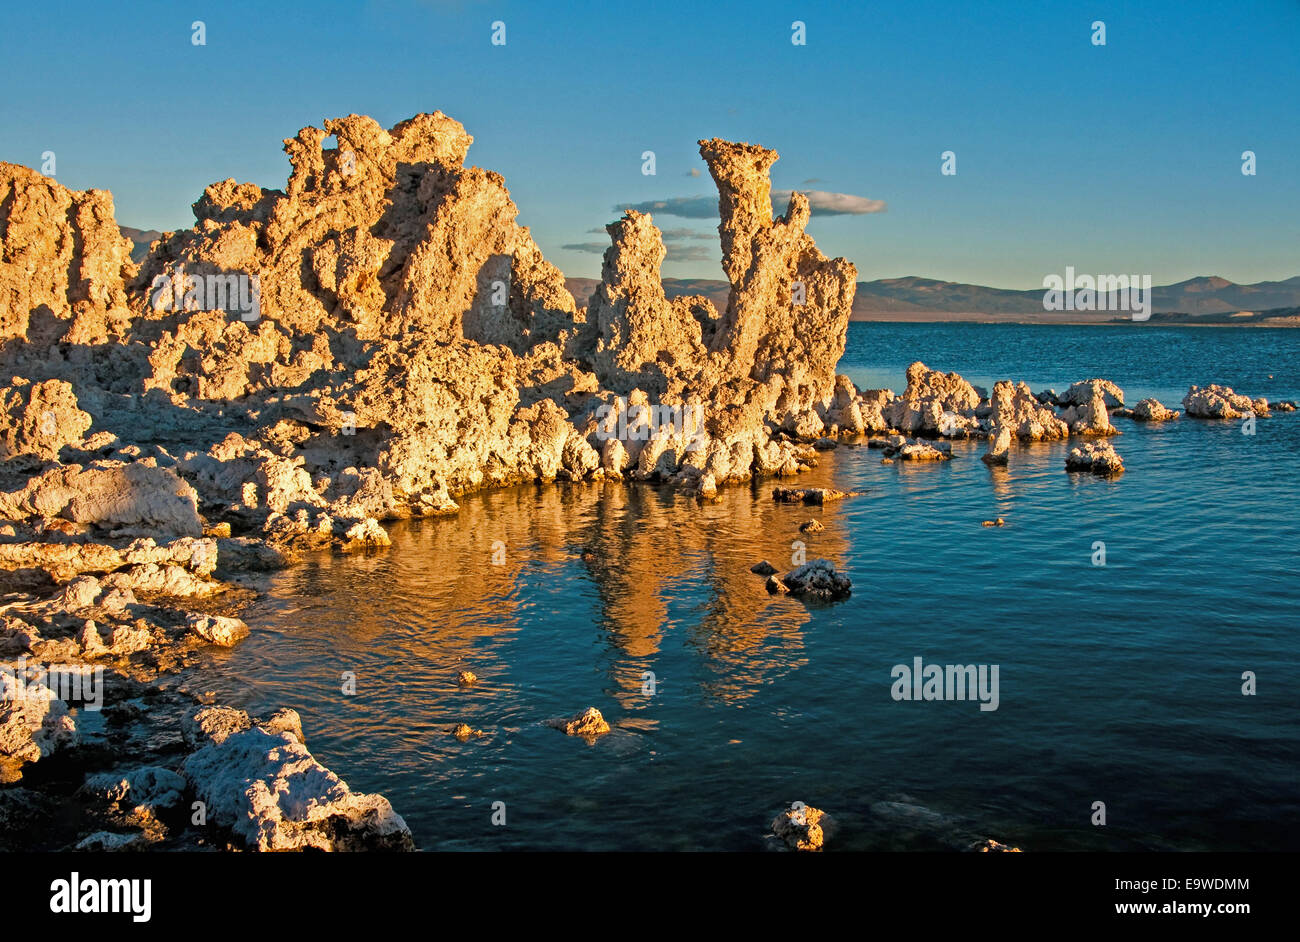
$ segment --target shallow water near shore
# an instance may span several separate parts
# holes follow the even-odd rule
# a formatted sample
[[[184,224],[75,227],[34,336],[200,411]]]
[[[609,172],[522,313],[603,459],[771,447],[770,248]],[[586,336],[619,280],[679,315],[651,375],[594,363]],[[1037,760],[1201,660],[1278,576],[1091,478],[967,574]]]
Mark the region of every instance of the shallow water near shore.
[[[1148,427],[1117,418],[1126,474],[1111,482],[1064,472],[1065,442],[1013,448],[1009,469],[989,471],[979,460],[984,443],[954,443],[955,460],[935,466],[881,465],[878,450],[839,447],[797,483],[865,491],[822,508],[775,504],[770,481],[721,489],[719,503],[702,505],[667,488],[624,484],[531,486],[463,497],[459,515],[391,525],[392,548],[372,556],[322,556],[259,580],[265,595],[243,614],[254,634],[231,652],[215,652],[187,685],[257,713],[288,705],[300,710],[310,750],[355,789],[387,795],[423,849],[763,850],[772,816],[797,799],[830,812],[839,825],[827,849],[944,849],[984,835],[1029,849],[1300,849],[1300,762],[1297,550],[1300,534],[1294,483],[1300,412],[1258,420],[1256,436],[1242,435],[1240,423],[1186,419]],[[1124,387],[1129,404],[1151,394],[1177,409],[1189,383],[1220,382],[1270,400],[1300,396],[1300,331],[1222,328],[854,324],[840,369],[861,385],[903,389],[905,366],[916,358],[985,386],[1000,378],[1026,379],[1036,389],[1101,375]],[[999,709],[981,712],[978,702],[897,702],[890,697],[893,665],[999,664]],[[827,607],[769,595],[749,567],[763,557],[786,570],[796,539],[853,579],[853,598]],[[596,705],[615,729],[591,745],[540,724]],[[448,734],[461,721],[485,734],[462,743]],[[1242,696],[1242,672],[1256,672],[1258,695]],[[1107,827],[1090,825],[1095,801],[1106,802]],[[342,672],[356,672],[357,695],[341,694]],[[802,536],[798,524],[816,517],[826,530]],[[479,684],[458,689],[457,671],[473,670]],[[1096,541],[1106,543],[1106,566],[1093,566]],[[493,825],[494,802],[505,802],[506,825]]]

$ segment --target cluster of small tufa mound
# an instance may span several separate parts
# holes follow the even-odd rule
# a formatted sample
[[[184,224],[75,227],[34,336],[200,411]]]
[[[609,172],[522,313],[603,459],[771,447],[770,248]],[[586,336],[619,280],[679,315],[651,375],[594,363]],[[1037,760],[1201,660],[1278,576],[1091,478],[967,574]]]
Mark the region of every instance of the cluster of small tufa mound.
[[[1109,442],[1093,442],[1071,450],[1066,459],[1066,471],[1088,472],[1098,476],[1111,477],[1121,474],[1125,469],[1121,458]]]

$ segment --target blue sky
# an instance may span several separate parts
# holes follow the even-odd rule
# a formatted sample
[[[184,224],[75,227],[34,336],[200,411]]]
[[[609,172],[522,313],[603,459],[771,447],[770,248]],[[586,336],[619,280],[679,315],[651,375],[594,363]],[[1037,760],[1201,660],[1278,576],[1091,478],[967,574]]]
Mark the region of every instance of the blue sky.
[[[521,214],[549,259],[572,276],[598,276],[604,225],[629,204],[715,194],[694,142],[714,135],[778,149],[774,188],[822,190],[885,203],[885,212],[814,216],[809,228],[824,252],[853,260],[863,280],[915,275],[1013,288],[1037,288],[1049,272],[1151,273],[1157,285],[1212,273],[1243,283],[1300,275],[1300,0],[1261,0],[1233,5],[1192,2],[823,3],[509,2],[502,0],[381,0],[282,4],[170,2],[8,4],[1,44],[0,159],[39,168],[43,151],[56,152],[58,180],[69,187],[111,189],[122,225],[166,229],[192,225],[190,205],[211,181],[231,177],[281,189],[289,169],[279,140],[328,117],[363,112],[387,126],[421,111],[441,110],[460,120],[475,138],[468,162],[503,173]],[[721,277],[712,220],[657,213],[655,223],[673,233],[665,276]],[[1258,175],[1241,174],[1242,151],[1257,153]],[[957,175],[940,175],[940,154],[957,154]],[[206,23],[207,46],[191,45],[191,22]],[[506,23],[506,46],[489,42],[495,19]],[[807,45],[790,43],[794,20],[806,23]],[[1106,22],[1106,46],[1090,42],[1095,19]],[[644,150],[656,153],[656,176],[641,174]]]

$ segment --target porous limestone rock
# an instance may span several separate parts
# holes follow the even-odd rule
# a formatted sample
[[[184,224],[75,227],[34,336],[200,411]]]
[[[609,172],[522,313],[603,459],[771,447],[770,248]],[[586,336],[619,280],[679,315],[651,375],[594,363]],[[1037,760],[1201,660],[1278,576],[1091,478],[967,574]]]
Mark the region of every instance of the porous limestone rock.
[[[10,386],[0,387],[0,461],[25,454],[46,459],[56,459],[64,445],[80,443],[93,422],[91,416],[79,409],[72,385],[61,380],[48,380],[33,384],[16,376]]]
[[[1015,383],[1003,380],[996,383],[991,393],[990,402],[991,409],[988,419],[992,431],[996,434],[1005,429],[1020,440],[1030,441],[1053,440],[1067,438],[1070,430],[1066,423],[1050,408],[1041,403],[1025,382]]]
[[[247,624],[238,618],[198,613],[189,615],[188,624],[190,631],[206,642],[222,647],[231,647],[248,636],[250,630]]]
[[[1206,387],[1192,386],[1181,402],[1187,415],[1192,417],[1216,419],[1238,419],[1250,414],[1257,414],[1256,403],[1247,396],[1239,394],[1229,387],[1212,384]]]
[[[1072,406],[1084,406],[1090,404],[1095,397],[1101,397],[1107,409],[1121,408],[1125,405],[1123,391],[1113,382],[1099,378],[1094,378],[1072,384],[1066,392],[1057,399],[1058,405],[1065,407]]]
[[[986,464],[990,466],[1006,466],[1009,462],[1009,453],[1013,438],[1013,431],[1008,427],[1004,425],[998,427],[997,431],[989,435],[988,451],[980,458]]]
[[[1135,421],[1154,422],[1162,422],[1176,419],[1179,413],[1166,407],[1158,400],[1154,398],[1147,398],[1139,401],[1132,409],[1131,416]]]
[[[968,425],[969,416],[979,405],[981,398],[973,386],[956,373],[944,373],[928,368],[923,362],[917,361],[910,364],[906,372],[907,386],[901,397],[885,406],[882,412],[890,427],[899,430],[903,435],[937,437],[949,431],[948,437],[954,437],[953,432]]]
[[[451,117],[420,114],[387,130],[363,115],[329,120],[284,141],[293,171],[283,192],[227,179],[209,186],[193,205],[196,226],[158,238],[136,270],[103,193],[76,194],[24,168],[0,164],[0,194],[16,194],[0,214],[0,288],[11,286],[0,375],[20,376],[0,399],[0,448],[50,458],[74,448],[94,491],[121,489],[123,474],[95,460],[114,457],[178,475],[214,513],[288,551],[328,544],[347,549],[386,545],[380,519],[456,511],[454,495],[484,487],[590,477],[605,472],[676,484],[708,498],[719,484],[802,471],[812,463],[810,446],[830,430],[882,430],[881,402],[833,373],[844,346],[857,271],[843,259],[826,259],[807,234],[809,200],[796,192],[782,217],[771,214],[769,171],[777,153],[757,146],[709,139],[699,146],[718,187],[723,265],[732,287],[721,313],[705,298],[666,299],[661,279],[663,239],[649,216],[631,211],[614,224],[600,284],[584,308],[565,290],[563,275],[541,256],[498,174],[464,165],[472,138]],[[140,520],[104,508],[71,515],[107,527],[140,524],[197,536],[198,519]],[[49,497],[18,491],[0,513],[67,513]],[[45,470],[44,490],[65,486],[69,467]],[[144,482],[170,499],[176,492],[170,480]]]
[[[383,796],[355,793],[336,775],[319,763],[293,731],[266,725],[253,725],[244,712],[215,707],[202,710],[187,728],[188,738],[199,747],[182,762],[181,772],[196,796],[206,804],[209,821],[229,830],[250,849],[261,851],[305,850],[342,851],[371,850],[412,850],[413,842],[406,824]]]
[[[1066,459],[1066,470],[1071,471],[1080,471],[1108,477],[1120,474],[1125,470],[1121,458],[1110,443],[1105,441],[1089,443],[1071,450]]]
[[[41,673],[45,666],[20,662],[0,664],[0,758],[17,763],[34,762],[60,749],[76,745],[79,740],[78,730],[67,706],[43,680]]]
[[[547,720],[545,725],[561,730],[568,735],[591,738],[610,732],[610,727],[596,707],[590,707],[585,710],[571,717],[561,717]]]
[[[838,573],[830,561],[822,557],[807,562],[781,577],[781,581],[792,595],[827,602],[840,600],[851,596],[851,581],[848,577]]]
[[[831,824],[829,817],[821,810],[796,802],[791,808],[783,811],[776,816],[771,824],[772,832],[794,851],[817,852],[822,850]]]
[[[1059,417],[1069,427],[1072,434],[1080,436],[1097,437],[1116,435],[1120,433],[1111,423],[1106,403],[1107,395],[1102,389],[1100,384],[1106,381],[1091,381],[1092,397],[1070,406]],[[1079,393],[1086,392],[1086,388]]]

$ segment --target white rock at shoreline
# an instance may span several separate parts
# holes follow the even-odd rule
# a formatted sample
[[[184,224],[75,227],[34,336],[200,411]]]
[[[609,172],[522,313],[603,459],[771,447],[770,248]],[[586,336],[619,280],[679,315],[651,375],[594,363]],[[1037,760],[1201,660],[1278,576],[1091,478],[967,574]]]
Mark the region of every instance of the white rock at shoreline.
[[[189,737],[204,744],[182,762],[182,773],[198,798],[206,803],[209,821],[231,830],[252,850],[267,851],[312,849],[330,851],[414,849],[411,834],[405,823],[383,796],[353,792],[339,777],[319,763],[291,730],[254,726],[244,712],[216,707],[199,711],[188,728]]]

